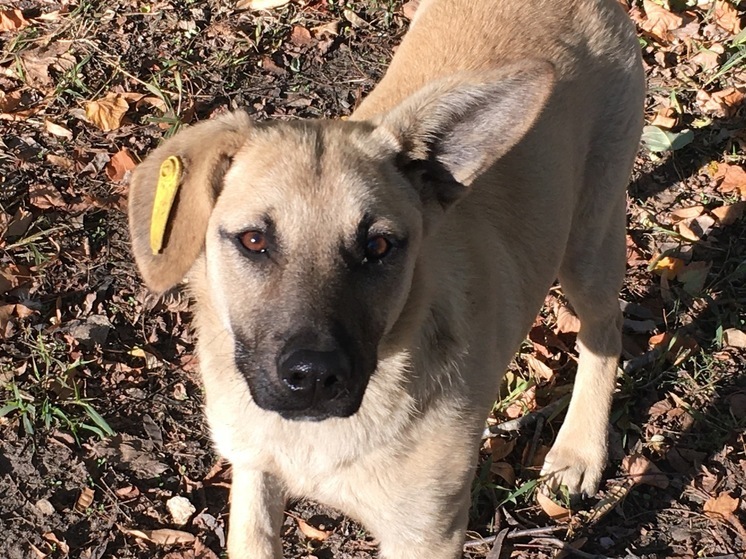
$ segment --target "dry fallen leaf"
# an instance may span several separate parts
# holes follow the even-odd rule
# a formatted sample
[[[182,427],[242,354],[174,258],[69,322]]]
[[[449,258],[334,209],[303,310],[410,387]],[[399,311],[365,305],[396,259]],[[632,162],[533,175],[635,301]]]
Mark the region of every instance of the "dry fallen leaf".
[[[641,25],[642,29],[655,38],[663,42],[667,42],[672,39],[671,31],[680,27],[683,23],[683,18],[650,0],[643,0],[643,6],[646,16]]]
[[[722,44],[716,43],[707,48],[703,48],[691,58],[692,62],[700,66],[704,70],[714,70],[720,67],[720,57],[726,51]]]
[[[120,127],[124,116],[128,109],[128,104],[125,98],[121,94],[110,92],[104,98],[88,102],[85,108],[86,117],[95,125],[104,131],[109,131],[114,130]]]
[[[738,518],[734,513],[738,508],[740,504],[740,500],[732,497],[725,491],[720,493],[717,497],[710,498],[705,504],[703,508],[705,515],[716,520],[723,520],[729,522],[736,530],[742,539],[746,540],[746,530]]]
[[[523,392],[522,392],[519,397],[515,400],[505,409],[504,414],[507,418],[514,419],[523,416],[528,412],[536,409],[537,405],[536,400],[536,386],[532,386]]]
[[[493,462],[498,462],[508,456],[514,449],[516,445],[516,439],[509,439],[498,436],[487,440],[485,444],[485,449],[492,453]]]
[[[44,539],[54,545],[59,552],[63,555],[68,555],[70,551],[70,547],[64,540],[60,540],[53,532],[47,532],[41,535]]]
[[[115,154],[114,154],[104,168],[106,176],[113,182],[119,182],[124,178],[127,172],[132,170],[137,166],[137,162],[131,152],[128,148],[123,148]]]
[[[727,0],[717,0],[715,3],[715,8],[713,14],[712,13],[713,22],[726,31],[734,35],[740,32],[741,28],[741,17],[736,7]]]
[[[746,210],[746,202],[741,201],[736,203],[722,206],[714,209],[710,212],[716,217],[721,225],[731,225],[741,219],[744,214],[744,210]]]
[[[20,9],[4,9],[0,11],[0,32],[19,30],[29,24],[29,23],[24,17]]]
[[[696,93],[696,101],[703,112],[721,118],[727,118],[734,115],[746,97],[746,89],[742,88],[731,87],[711,93],[701,90]]]
[[[729,328],[723,331],[723,341],[726,346],[734,347],[739,348],[746,348],[746,332],[735,328]]]
[[[59,137],[63,137],[67,139],[72,139],[73,137],[72,131],[65,127],[55,123],[49,119],[44,120],[45,125],[45,129],[51,134]]]
[[[94,490],[89,487],[84,487],[78,497],[74,506],[75,510],[80,513],[84,513],[93,503],[94,495]]]
[[[183,531],[170,529],[141,530],[124,528],[120,526],[120,530],[124,533],[153,543],[157,545],[165,545],[190,544],[194,542],[196,538],[193,534]]]
[[[556,521],[561,522],[569,520],[571,515],[571,511],[558,504],[548,496],[540,491],[536,491],[536,498],[537,502],[545,513],[551,518]]]
[[[719,163],[714,178],[721,181],[718,187],[719,192],[727,193],[735,191],[739,193],[741,197],[746,198],[746,170],[739,165],[723,163]]]
[[[681,208],[671,211],[671,219],[675,222],[687,219],[691,219],[699,216],[703,213],[705,209],[703,205],[697,205]]]
[[[516,477],[514,469],[512,465],[507,462],[503,461],[495,462],[490,466],[490,471],[494,474],[498,476],[505,481],[508,487],[514,486]]]
[[[662,128],[669,129],[673,128],[677,124],[676,112],[673,107],[661,107],[656,113],[653,119],[651,120],[650,125]]]
[[[579,332],[581,325],[580,320],[570,308],[564,305],[559,305],[555,308],[556,322],[556,327],[555,331],[559,333],[572,333],[576,334]]]
[[[739,504],[739,500],[730,496],[727,492],[722,492],[716,497],[711,498],[704,504],[704,511],[708,516],[715,517],[719,516],[726,517],[734,513],[738,508]]]
[[[314,43],[311,33],[306,27],[299,25],[293,25],[290,36],[290,42],[294,45],[298,47],[307,47],[313,45]]]
[[[319,529],[311,525],[301,518],[296,518],[300,531],[308,538],[314,540],[323,541],[329,538],[333,532],[333,530],[325,530]]]
[[[66,203],[61,194],[53,185],[42,185],[40,184],[31,186],[29,190],[29,202],[34,206],[40,209],[61,208],[66,206]]]
[[[660,471],[650,460],[640,454],[632,454],[625,457],[622,462],[622,466],[627,472],[631,481],[636,484],[645,484],[664,489],[668,487],[669,483],[667,476]]]

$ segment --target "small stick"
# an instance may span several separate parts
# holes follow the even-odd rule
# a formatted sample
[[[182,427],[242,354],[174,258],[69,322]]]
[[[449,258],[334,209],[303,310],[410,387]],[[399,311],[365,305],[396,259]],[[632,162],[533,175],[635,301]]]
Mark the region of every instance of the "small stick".
[[[575,548],[568,544],[556,538],[537,538],[534,542],[540,545],[543,544],[547,546],[557,548],[571,555],[575,555],[585,559],[611,559],[605,556],[589,553]]]
[[[499,434],[523,430],[535,424],[540,419],[545,420],[560,408],[566,407],[571,396],[567,395],[562,398],[549,404],[537,412],[531,412],[521,417],[498,424],[487,427],[483,434],[483,439],[495,437]]]

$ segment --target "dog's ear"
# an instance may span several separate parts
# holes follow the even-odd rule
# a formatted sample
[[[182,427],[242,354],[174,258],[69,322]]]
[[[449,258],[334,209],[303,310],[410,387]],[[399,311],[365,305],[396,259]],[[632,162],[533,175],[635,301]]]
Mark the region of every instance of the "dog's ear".
[[[555,78],[554,68],[546,62],[532,61],[527,63],[508,65],[495,70],[481,73],[463,73],[433,82],[406,99],[379,120],[378,131],[394,136],[400,147],[400,168],[423,184],[426,190],[423,194],[429,198],[433,197],[445,208],[463,194],[475,179],[516,144],[531,127],[542,110],[553,89]]]
[[[165,142],[153,152],[136,168],[130,184],[129,201],[129,223],[134,255],[145,282],[151,290],[159,293],[171,288],[182,280],[204,248],[206,228],[211,212],[223,186],[224,175],[230,166],[234,155],[247,140],[251,126],[247,113],[236,112],[203,122],[184,130]],[[177,189],[171,206],[160,201],[168,187],[168,181]],[[160,218],[153,208],[157,202],[160,208]],[[151,230],[154,214],[157,222]]]

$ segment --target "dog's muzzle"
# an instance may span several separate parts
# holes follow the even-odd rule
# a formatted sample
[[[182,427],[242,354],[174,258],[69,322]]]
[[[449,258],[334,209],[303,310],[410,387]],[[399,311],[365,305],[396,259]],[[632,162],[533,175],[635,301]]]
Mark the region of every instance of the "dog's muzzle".
[[[362,371],[362,367],[356,367],[354,360],[346,350],[336,345],[322,349],[288,346],[278,356],[274,367],[258,367],[252,358],[246,359],[246,354],[237,342],[236,365],[248,382],[254,402],[263,409],[276,412],[286,419],[297,420],[318,421],[333,417],[348,417],[356,413],[361,404],[370,373]]]

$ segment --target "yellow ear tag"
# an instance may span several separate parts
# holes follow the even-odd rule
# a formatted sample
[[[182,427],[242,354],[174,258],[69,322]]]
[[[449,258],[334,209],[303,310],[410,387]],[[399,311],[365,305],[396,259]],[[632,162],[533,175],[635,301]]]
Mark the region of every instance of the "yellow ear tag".
[[[182,164],[179,158],[175,156],[171,156],[164,161],[160,168],[159,175],[151,218],[150,237],[151,250],[153,254],[159,254],[162,248],[166,228],[175,197],[180,184],[182,169]]]

